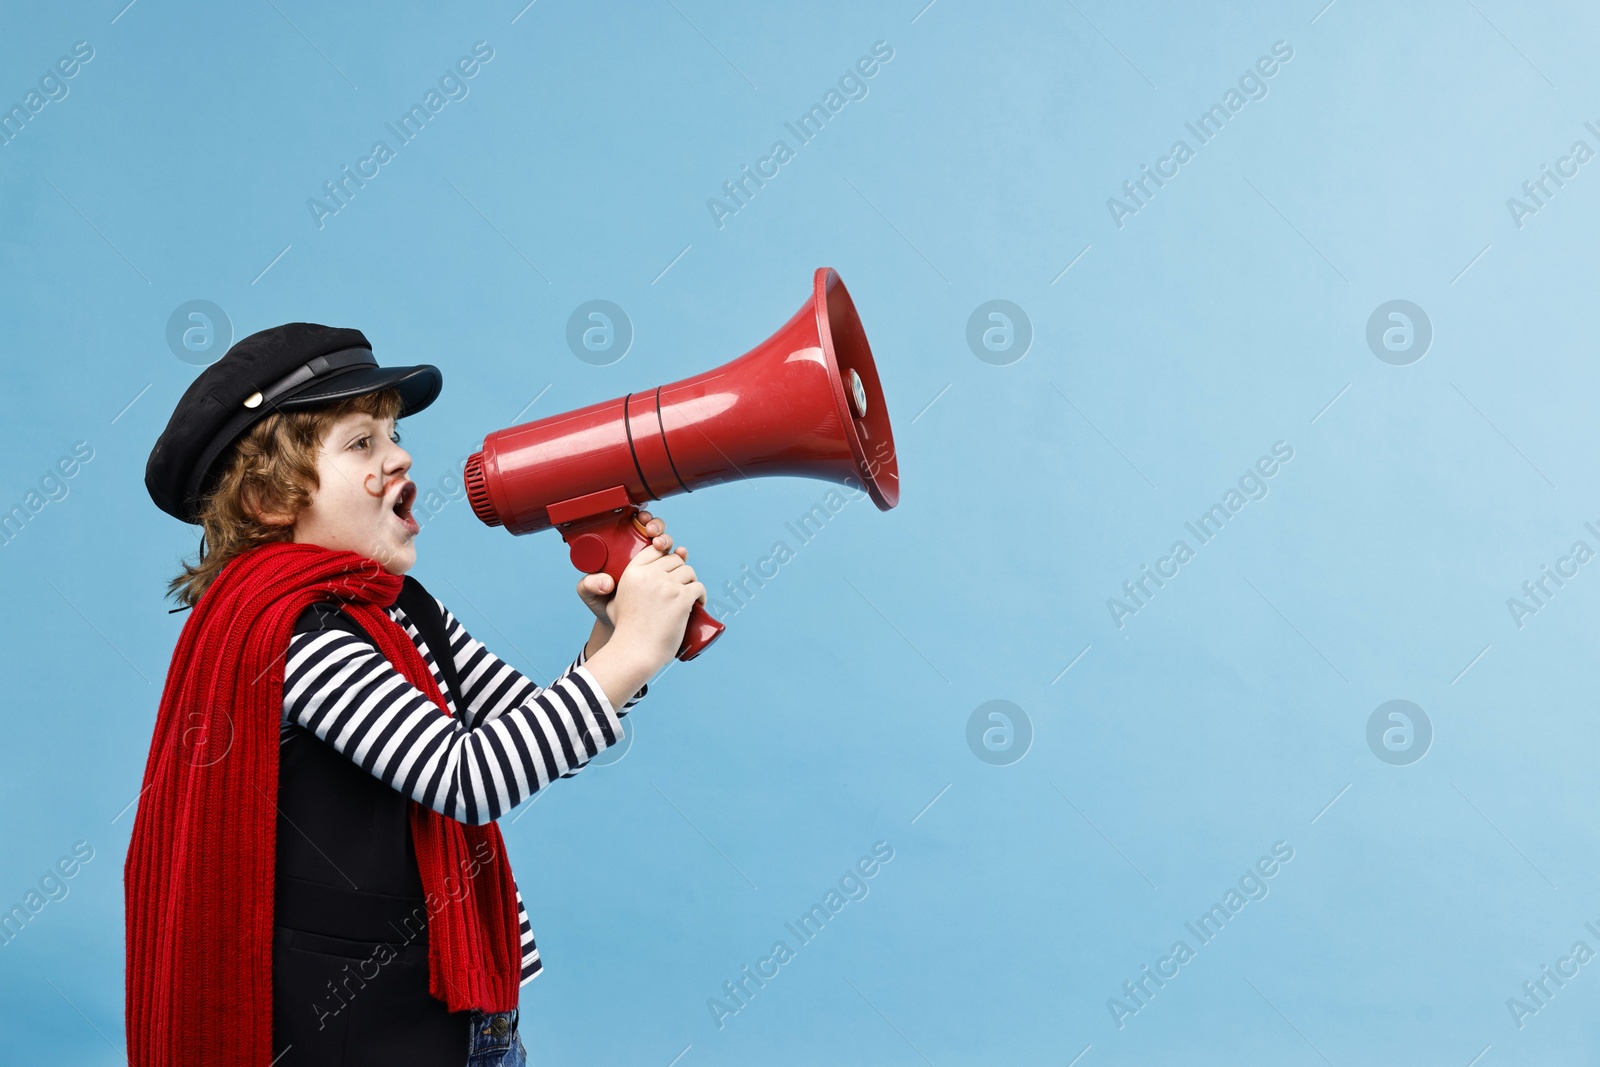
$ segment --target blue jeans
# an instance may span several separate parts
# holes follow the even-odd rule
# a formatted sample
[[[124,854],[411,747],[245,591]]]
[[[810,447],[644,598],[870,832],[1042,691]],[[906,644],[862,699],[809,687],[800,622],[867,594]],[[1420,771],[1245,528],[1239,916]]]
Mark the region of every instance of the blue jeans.
[[[488,1012],[473,1010],[467,1067],[527,1067],[526,1051],[521,1042],[518,1027],[520,1008],[506,1012]]]

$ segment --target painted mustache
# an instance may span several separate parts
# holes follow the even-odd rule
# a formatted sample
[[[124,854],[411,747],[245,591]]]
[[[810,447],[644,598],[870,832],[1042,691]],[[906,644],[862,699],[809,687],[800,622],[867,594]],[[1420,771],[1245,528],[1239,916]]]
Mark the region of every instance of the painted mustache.
[[[398,482],[402,482],[406,479],[402,473],[391,477],[388,481],[383,483],[378,491],[373,491],[370,486],[371,480],[380,477],[370,472],[364,479],[363,489],[371,495],[380,498],[385,497],[390,488]]]

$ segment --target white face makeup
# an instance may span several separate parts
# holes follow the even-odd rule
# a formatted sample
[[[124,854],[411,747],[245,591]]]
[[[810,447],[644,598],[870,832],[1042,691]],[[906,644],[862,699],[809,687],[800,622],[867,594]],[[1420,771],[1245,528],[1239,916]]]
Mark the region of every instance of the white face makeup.
[[[420,528],[410,513],[417,487],[407,476],[412,459],[398,442],[393,420],[353,412],[336,422],[323,441],[317,464],[320,485],[312,491],[310,504],[295,519],[294,542],[316,544],[329,549],[353,551],[376,561],[389,573],[402,576],[416,561],[415,538]]]

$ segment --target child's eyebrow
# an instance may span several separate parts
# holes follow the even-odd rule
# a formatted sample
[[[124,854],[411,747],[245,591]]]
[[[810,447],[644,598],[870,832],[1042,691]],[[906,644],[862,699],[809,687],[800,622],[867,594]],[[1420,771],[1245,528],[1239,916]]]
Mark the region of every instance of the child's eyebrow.
[[[387,419],[381,419],[375,416],[365,414],[361,414],[348,425],[346,432],[353,433],[367,430],[374,424],[382,426],[386,422],[396,422],[399,420]]]

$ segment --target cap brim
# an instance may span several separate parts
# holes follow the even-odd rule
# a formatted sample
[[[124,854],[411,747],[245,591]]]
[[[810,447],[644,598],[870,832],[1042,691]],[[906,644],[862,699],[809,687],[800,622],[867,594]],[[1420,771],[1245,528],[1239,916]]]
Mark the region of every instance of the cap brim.
[[[272,400],[272,407],[288,410],[316,406],[389,388],[398,390],[403,400],[399,418],[411,415],[429,406],[438,396],[442,388],[442,374],[434,365],[420,365],[408,367],[384,367],[368,365],[354,368],[310,382],[303,388]]]

